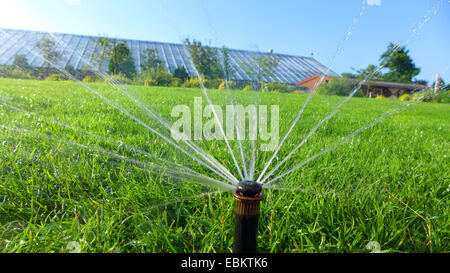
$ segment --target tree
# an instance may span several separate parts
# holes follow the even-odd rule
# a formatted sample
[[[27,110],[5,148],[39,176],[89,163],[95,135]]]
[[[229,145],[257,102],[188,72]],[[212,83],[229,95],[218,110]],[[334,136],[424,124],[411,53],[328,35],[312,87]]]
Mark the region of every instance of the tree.
[[[208,79],[215,79],[223,77],[223,73],[220,62],[217,49],[202,45],[200,41],[193,40],[192,43],[189,39],[185,39],[185,43],[188,48],[190,52],[191,57],[194,64],[200,74]]]
[[[378,68],[379,66],[374,65],[370,64],[367,68],[358,70],[354,69],[358,78],[363,79],[381,80],[399,82],[412,82],[425,83],[421,80],[414,80],[414,78],[420,73],[420,69],[416,67],[414,63],[409,55],[409,51],[404,47],[396,46],[392,43],[390,43],[386,52],[383,53],[380,58],[380,64],[383,69]],[[387,69],[387,73],[383,73],[383,70],[386,71]]]
[[[409,51],[404,47],[395,46],[393,43],[390,43],[386,52],[381,55],[380,61],[389,71],[383,75],[383,79],[388,81],[401,82],[412,82],[414,77],[420,73],[420,69],[416,67],[413,61],[409,55]]]
[[[141,65],[141,69],[144,71],[154,69],[152,70],[156,70],[158,68],[163,66],[163,61],[159,60],[156,49],[148,49],[144,50],[143,60]]]
[[[446,85],[445,81],[441,78],[439,80],[439,90],[441,91],[450,90],[450,84]],[[436,81],[434,81],[432,85],[433,89],[436,85]]]
[[[351,73],[341,73],[341,76],[344,78],[349,78],[351,79],[358,78],[358,75]]]
[[[94,68],[101,72],[103,72],[103,68],[104,68],[106,61],[111,59],[113,54],[113,48],[115,48],[117,41],[109,38],[105,36],[101,36],[97,39],[92,39],[95,43],[95,47],[93,55]]]
[[[366,79],[377,80],[383,80],[384,78],[383,73],[379,70],[377,66],[371,64],[366,67],[368,68],[358,70],[356,71],[357,75],[357,78],[362,80],[363,79],[368,78]]]
[[[125,42],[121,42],[116,44],[112,51],[112,56],[108,66],[110,74],[124,74],[127,78],[131,79],[136,72],[136,68],[130,50]]]
[[[282,58],[271,55],[264,54],[253,58],[253,64],[243,63],[243,67],[245,67],[247,75],[251,78],[256,78],[256,81],[258,85],[253,87],[258,90],[261,88],[261,82],[266,78],[274,78],[275,76],[274,70],[278,67],[281,59]]]
[[[54,50],[55,44],[55,42],[47,38],[44,38],[44,39],[37,43],[36,42],[36,47],[40,50],[41,56],[44,58],[45,62],[44,66],[48,69],[53,65],[51,64],[55,64],[60,55],[60,53]]]
[[[426,80],[420,79],[416,79],[418,80],[414,80],[413,83],[420,84],[427,86],[428,86],[428,81]]]
[[[221,58],[221,62],[224,79],[228,81],[231,80],[234,73],[234,70],[230,62],[229,52],[228,48],[224,47],[223,47],[220,52]]]
[[[26,72],[30,70],[31,68],[28,62],[27,58],[25,54],[17,54],[19,55],[15,55],[14,58],[13,65],[19,68],[23,71]]]
[[[183,66],[176,68],[175,70],[173,76],[174,74],[174,77],[179,79],[183,82],[190,77],[185,67]]]

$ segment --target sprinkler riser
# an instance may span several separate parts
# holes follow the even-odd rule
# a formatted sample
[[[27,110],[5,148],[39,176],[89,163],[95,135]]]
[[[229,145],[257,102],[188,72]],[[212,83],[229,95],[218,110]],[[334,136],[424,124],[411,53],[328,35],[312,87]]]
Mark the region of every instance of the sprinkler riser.
[[[263,199],[262,190],[261,186],[255,182],[247,181],[238,184],[237,190],[233,193],[236,200],[236,206],[235,231],[233,253],[256,253],[256,248],[257,230],[260,213],[260,203]]]

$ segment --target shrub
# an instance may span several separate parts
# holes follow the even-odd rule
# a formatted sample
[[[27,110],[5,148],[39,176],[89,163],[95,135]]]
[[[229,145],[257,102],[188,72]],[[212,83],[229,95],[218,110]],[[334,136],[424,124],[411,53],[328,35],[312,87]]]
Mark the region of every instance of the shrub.
[[[414,94],[412,98],[413,101],[417,101],[421,100],[422,97],[421,92],[418,92],[414,93]]]
[[[98,79],[94,76],[88,75],[87,76],[83,78],[82,82],[86,83],[90,83],[98,81],[96,80]]]
[[[386,100],[387,98],[382,95],[377,95],[376,99],[379,100]]]
[[[322,83],[320,87],[317,92],[319,94],[324,95],[343,96],[347,96],[351,93],[357,85],[345,79],[336,79],[332,78],[328,83]],[[360,88],[354,95],[354,97],[362,97],[364,96],[363,92]]]
[[[402,94],[404,95],[400,96],[399,100],[402,101],[407,101],[411,100],[411,96],[408,94]]]
[[[181,80],[178,78],[174,77],[170,84],[169,83],[169,87],[180,87],[181,85]]]
[[[199,78],[193,77],[191,77],[185,81],[182,86],[186,88],[200,88],[200,83],[198,79]]]
[[[246,85],[243,89],[243,91],[252,91],[253,90],[251,85]]]
[[[211,89],[218,89],[222,83],[224,81],[221,79],[205,79],[205,80],[202,78],[204,84],[206,88]]]
[[[445,91],[439,92],[438,97],[440,103],[450,103],[450,90]]]
[[[271,82],[267,83],[263,82],[262,84],[261,82],[261,91],[266,92],[283,92],[281,93],[293,92],[295,89],[292,87],[286,84],[282,83]]]
[[[104,82],[108,84],[132,84],[132,81],[129,79],[124,75],[120,73],[118,74],[113,74],[108,77],[105,78]]]
[[[37,79],[31,73],[31,71],[25,72],[24,70],[16,68],[14,68],[10,66],[0,66],[0,77],[18,79]]]
[[[172,83],[175,79],[173,75],[171,74],[166,70],[161,67],[159,67],[155,69],[149,69],[144,71],[140,74],[136,75],[134,83],[139,85],[150,86],[171,86]]]
[[[227,81],[223,80],[218,89],[221,90],[226,90],[227,88],[226,82]],[[230,89],[234,88],[234,82],[232,81],[228,81],[228,86]]]
[[[49,81],[63,81],[68,79],[62,74],[53,74],[49,76],[44,80]]]
[[[413,99],[413,100],[418,101],[430,102],[441,103],[450,103],[450,96],[449,91],[444,91],[435,93],[434,91],[430,89],[426,89],[426,90],[421,91],[414,94]]]

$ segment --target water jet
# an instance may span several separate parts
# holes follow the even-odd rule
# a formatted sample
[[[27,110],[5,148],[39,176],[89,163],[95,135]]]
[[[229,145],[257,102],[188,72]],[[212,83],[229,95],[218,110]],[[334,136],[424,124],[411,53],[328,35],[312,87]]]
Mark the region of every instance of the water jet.
[[[233,253],[256,253],[256,247],[257,229],[260,212],[260,202],[263,200],[262,187],[259,183],[252,181],[245,181],[239,183],[236,190],[233,195],[236,200],[236,206],[235,211],[236,213],[234,242]]]

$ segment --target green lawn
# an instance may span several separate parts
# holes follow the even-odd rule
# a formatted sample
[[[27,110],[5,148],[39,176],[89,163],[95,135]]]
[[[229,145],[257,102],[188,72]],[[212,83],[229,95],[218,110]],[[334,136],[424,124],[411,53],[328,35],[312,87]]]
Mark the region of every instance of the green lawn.
[[[33,81],[0,79],[0,252],[69,252],[79,247],[81,252],[232,252],[234,221],[233,217],[234,201],[230,192],[206,194],[215,190],[188,181],[180,182],[165,175],[163,171],[152,173],[144,162],[155,162],[151,156],[174,162],[215,178],[219,177],[184,154],[77,83]],[[448,252],[450,248],[450,180],[449,176],[450,104],[418,103],[363,132],[336,150],[311,162],[274,185],[285,190],[266,190],[261,213],[257,248],[261,252],[368,252],[366,245],[372,241],[378,242],[384,252]],[[276,174],[281,174],[297,163],[307,159],[346,135],[405,103],[398,101],[353,98],[338,114],[324,125]],[[124,90],[158,113],[170,123],[172,107],[179,104],[193,105],[194,96],[201,97],[203,92],[196,89],[120,86]],[[280,139],[286,132],[306,99],[307,95],[232,91],[235,101],[245,104],[280,105]],[[340,97],[315,96],[272,166],[279,162],[344,98]],[[151,127],[167,135],[168,131],[117,90],[106,84],[88,84],[92,89]],[[196,143],[239,177],[224,141],[203,141]],[[209,94],[216,105],[227,105],[227,91],[210,90]],[[257,176],[273,153],[258,151],[256,169]],[[111,152],[144,163],[140,164],[113,157]],[[232,140],[231,145],[239,161],[238,142]],[[247,160],[250,154],[250,143],[243,142]],[[144,151],[148,155],[138,154],[136,150]]]

